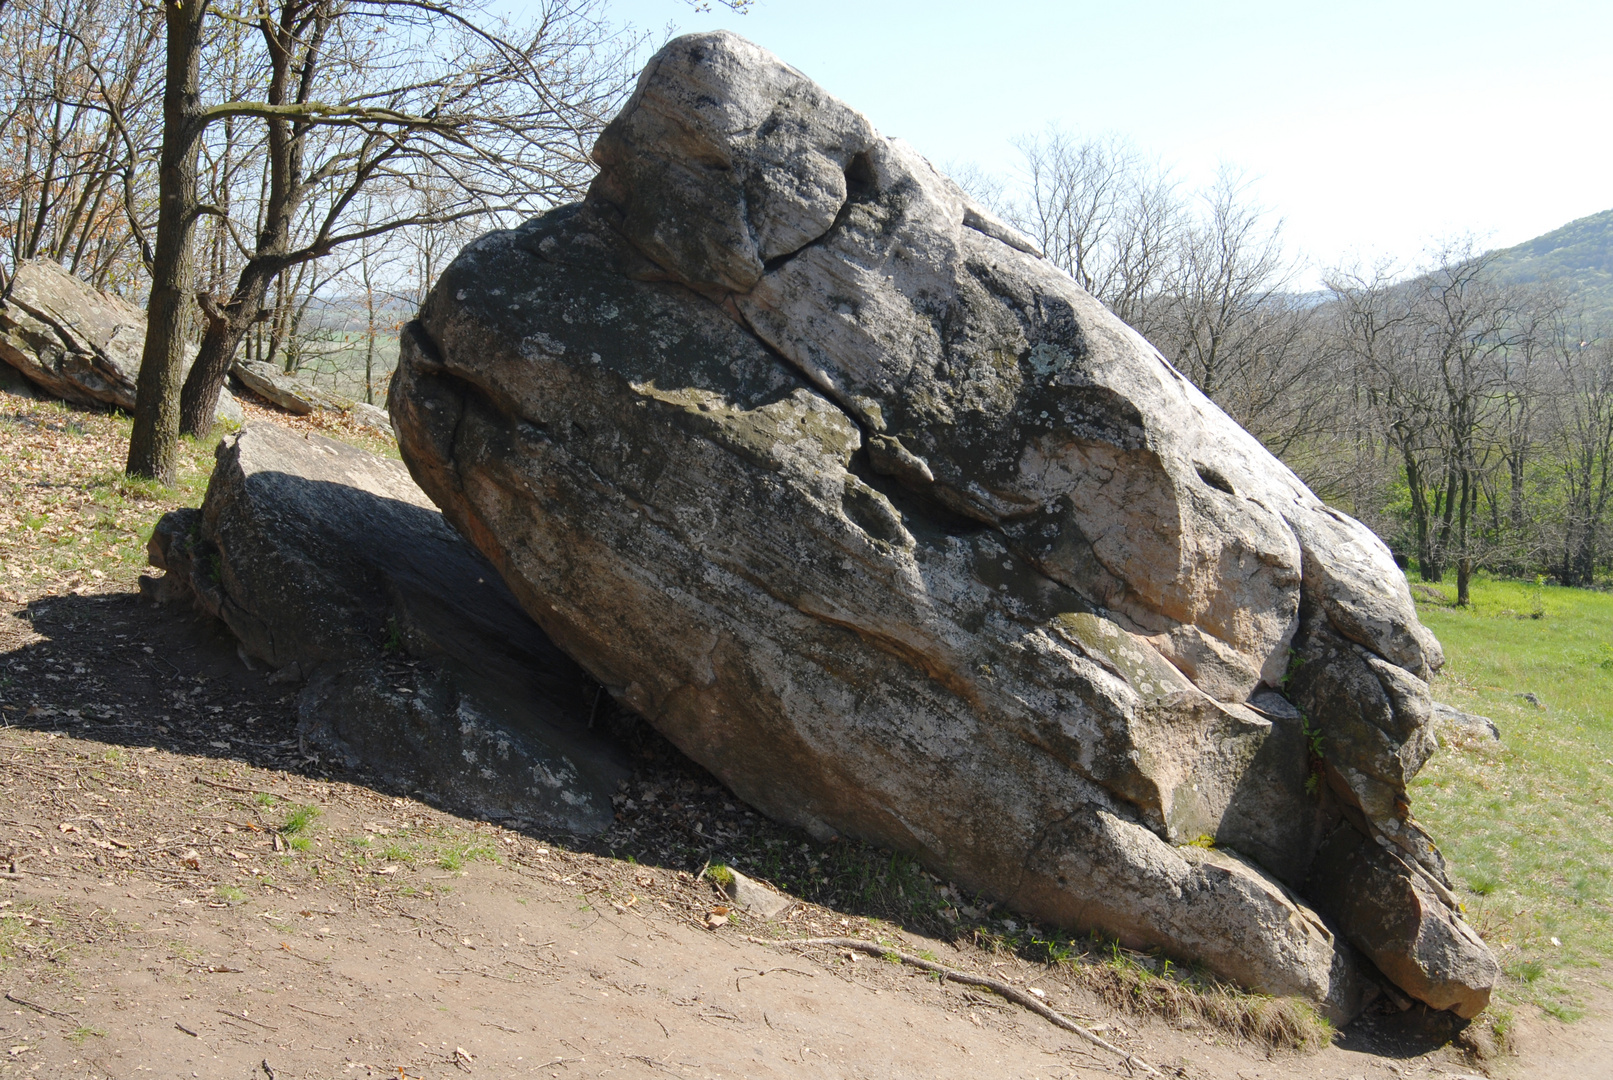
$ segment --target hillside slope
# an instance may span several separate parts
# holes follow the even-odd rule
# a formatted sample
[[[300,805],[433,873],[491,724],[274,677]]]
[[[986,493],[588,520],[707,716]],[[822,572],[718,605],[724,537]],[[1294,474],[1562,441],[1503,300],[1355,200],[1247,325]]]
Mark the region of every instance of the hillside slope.
[[[1561,227],[1499,253],[1497,269],[1506,279],[1520,282],[1559,281],[1573,284],[1579,291],[1587,313],[1613,322],[1613,208],[1567,223]]]

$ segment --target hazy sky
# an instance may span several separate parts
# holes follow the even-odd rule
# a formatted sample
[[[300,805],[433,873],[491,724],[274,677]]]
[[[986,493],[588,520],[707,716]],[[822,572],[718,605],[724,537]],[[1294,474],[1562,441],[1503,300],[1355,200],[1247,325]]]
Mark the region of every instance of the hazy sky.
[[[613,13],[657,34],[670,22],[681,32],[728,26],[770,49],[938,163],[970,161],[989,171],[1010,172],[1018,158],[1008,140],[1058,124],[1075,133],[1120,133],[1173,167],[1189,184],[1201,182],[1224,160],[1255,176],[1260,199],[1283,216],[1290,245],[1317,266],[1384,255],[1411,261],[1438,238],[1471,232],[1489,246],[1507,246],[1613,205],[1613,2],[1416,0],[1393,2],[1033,2],[1029,0],[757,0],[750,14],[697,11],[683,0],[615,0]]]

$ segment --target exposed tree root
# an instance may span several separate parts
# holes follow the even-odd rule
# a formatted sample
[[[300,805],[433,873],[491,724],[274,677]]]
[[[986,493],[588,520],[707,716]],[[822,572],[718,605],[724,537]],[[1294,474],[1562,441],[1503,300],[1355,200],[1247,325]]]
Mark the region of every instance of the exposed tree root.
[[[1074,1033],[1099,1048],[1115,1055],[1129,1067],[1151,1076],[1163,1076],[1159,1071],[1143,1059],[1116,1046],[1089,1029],[1058,1012],[1031,994],[1003,981],[950,968],[939,963],[867,940],[837,937],[774,940],[749,937],[752,942],[773,946],[820,945],[846,949],[881,958],[895,958],[904,963],[941,976],[947,980],[987,989],[1036,1013],[1060,1028]]]

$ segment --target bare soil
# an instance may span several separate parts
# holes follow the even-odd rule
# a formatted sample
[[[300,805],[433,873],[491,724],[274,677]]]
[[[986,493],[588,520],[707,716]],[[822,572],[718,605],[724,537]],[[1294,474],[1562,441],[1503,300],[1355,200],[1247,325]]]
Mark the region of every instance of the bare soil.
[[[1036,933],[1004,936],[1012,922],[891,854],[814,841],[757,817],[652,733],[603,705],[600,718],[631,746],[641,767],[621,797],[618,827],[593,841],[546,834],[524,823],[468,820],[320,758],[297,741],[294,688],[246,665],[219,624],[142,599],[127,559],[97,577],[30,582],[0,608],[0,1044],[0,1077],[434,1078],[455,1076],[644,1077],[1073,1077],[1136,1074],[1112,1055],[1004,1000],[893,963],[789,939],[829,935],[863,937],[1043,992],[1048,1003],[1171,1076],[1199,1078],[1519,1076],[1613,1077],[1613,995],[1587,985],[1588,1016],[1569,1026],[1535,1014],[1519,1018],[1520,1055],[1479,1064],[1451,1042],[1454,1029],[1417,1011],[1371,1013],[1318,1053],[1276,1052],[1195,1021],[1139,1016],[1092,991],[1078,963],[1038,960]],[[701,869],[725,861],[804,898],[770,923],[733,909]]]

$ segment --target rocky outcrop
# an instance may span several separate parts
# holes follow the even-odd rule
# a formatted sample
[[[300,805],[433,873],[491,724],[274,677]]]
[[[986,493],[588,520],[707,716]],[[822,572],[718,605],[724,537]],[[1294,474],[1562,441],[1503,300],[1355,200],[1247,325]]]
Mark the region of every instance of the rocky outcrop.
[[[284,372],[272,364],[262,362],[236,361],[230,372],[248,389],[270,403],[295,415],[308,415],[318,410],[341,412],[359,425],[389,437],[393,435],[388,415],[383,409],[316,386],[306,380]]]
[[[627,772],[616,752],[589,729],[590,705],[582,672],[544,636],[484,559],[446,524],[399,464],[318,436],[300,436],[270,425],[254,425],[224,439],[202,509],[171,512],[160,521],[150,544],[151,562],[168,573],[145,583],[160,599],[191,599],[231,628],[244,654],[303,684],[298,701],[301,733],[312,743],[464,810],[500,818],[520,818],[581,833],[597,833],[613,819],[610,798]]]
[[[311,384],[280,371],[273,363],[238,361],[232,366],[231,374],[247,388],[270,403],[295,415],[307,415],[320,408],[339,409],[346,401],[315,387]]]
[[[843,832],[919,854],[929,865],[1038,918],[1193,957],[1224,976],[1271,993],[1304,995],[1346,1019],[1362,1000],[1353,951],[1299,898],[1323,841],[1342,825],[1443,875],[1437,853],[1410,816],[1404,785],[1428,753],[1428,676],[1443,660],[1386,548],[1360,524],[1329,508],[1127,327],[916,154],[767,53],[728,33],[680,37],[656,55],[594,151],[601,170],[587,201],[467,245],[405,333],[389,406],[410,471],[458,529],[487,554],[537,621],[599,681],[760,810],[823,835]],[[1337,925],[1376,957],[1413,947],[1341,907]],[[1483,944],[1465,937],[1430,979],[1481,980]],[[1303,693],[1284,687],[1295,655]],[[1457,920],[1428,906],[1415,920]]]
[[[144,343],[145,313],[120,298],[97,291],[53,261],[29,261],[20,265],[0,306],[0,358],[52,395],[80,405],[115,407],[133,413],[136,381]],[[221,392],[215,418],[237,425],[245,419],[238,402],[226,391]]]

